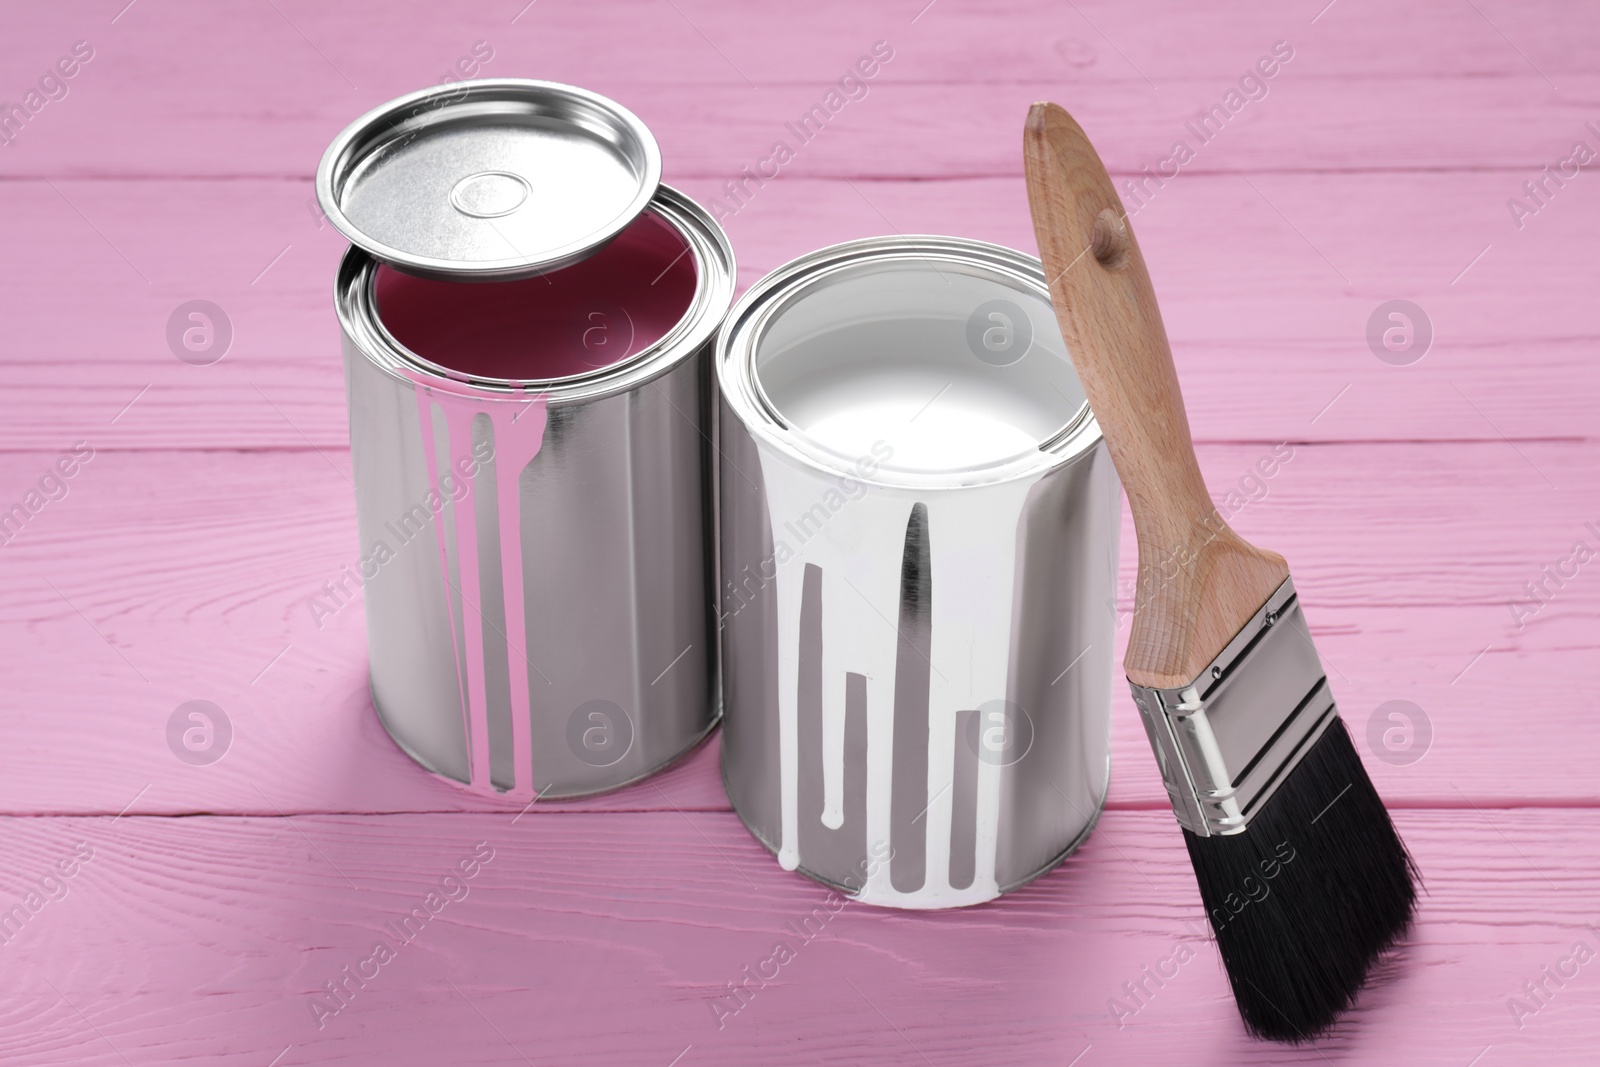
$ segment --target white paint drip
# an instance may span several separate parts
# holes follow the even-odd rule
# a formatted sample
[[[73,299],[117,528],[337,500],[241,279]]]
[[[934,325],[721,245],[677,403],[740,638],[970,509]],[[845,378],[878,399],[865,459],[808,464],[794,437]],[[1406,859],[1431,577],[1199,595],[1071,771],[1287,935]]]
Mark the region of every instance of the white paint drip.
[[[934,617],[931,659],[937,670],[930,693],[931,712],[942,751],[929,757],[941,772],[938,785],[930,774],[930,790],[951,781],[956,748],[968,742],[954,735],[958,712],[1007,698],[1016,565],[1017,529],[1029,491],[1042,475],[1036,477],[936,496],[928,501]],[[935,897],[992,899],[999,892],[994,869],[999,832],[1001,766],[980,759],[977,778],[976,859],[973,884],[959,891],[948,886],[948,855],[953,789],[941,800],[935,842],[941,842],[946,860],[937,867],[943,885],[929,887]],[[930,880],[935,866],[930,846]]]
[[[1018,526],[1027,493],[1046,471],[996,485],[957,490],[864,487],[818,529],[795,526],[835,483],[826,475],[758,442],[778,572],[776,577],[781,833],[778,862],[789,871],[805,862],[798,849],[798,694],[801,591],[806,563],[822,568],[822,679],[825,808],[822,823],[834,829],[843,825],[843,730],[847,671],[867,679],[867,841],[890,841],[895,679],[902,561],[907,521],[914,502],[927,504],[933,592],[927,795],[933,801],[916,824],[927,834],[927,874],[923,887],[907,894],[892,888],[889,863],[878,864],[858,898],[868,903],[905,908],[942,908],[980,903],[998,896],[995,867],[1000,811],[1000,766],[980,761],[977,782],[977,852],[973,885],[957,891],[948,885],[955,759],[957,713],[1006,697]]]

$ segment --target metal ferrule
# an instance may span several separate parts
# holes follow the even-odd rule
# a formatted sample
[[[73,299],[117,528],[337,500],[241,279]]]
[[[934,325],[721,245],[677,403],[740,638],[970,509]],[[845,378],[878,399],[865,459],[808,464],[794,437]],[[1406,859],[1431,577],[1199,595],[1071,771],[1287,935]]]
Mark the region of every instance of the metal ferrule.
[[[1200,837],[1241,833],[1337,716],[1337,709],[1290,578],[1285,580],[1198,679],[1179,689],[1152,689],[1129,683],[1179,823]]]

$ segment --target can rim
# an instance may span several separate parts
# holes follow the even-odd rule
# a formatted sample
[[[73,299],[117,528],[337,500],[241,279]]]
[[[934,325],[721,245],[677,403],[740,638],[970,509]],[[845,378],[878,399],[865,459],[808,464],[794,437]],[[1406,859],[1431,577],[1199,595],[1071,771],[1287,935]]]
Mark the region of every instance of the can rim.
[[[335,280],[334,303],[343,331],[375,366],[397,379],[455,395],[527,399],[542,398],[553,404],[593,399],[632,389],[666,373],[712,339],[732,304],[737,265],[727,235],[707,212],[683,194],[663,183],[648,206],[680,234],[695,258],[697,273],[695,295],[677,323],[661,338],[620,362],[576,375],[554,378],[504,379],[472,375],[450,369],[410,350],[392,335],[379,316],[373,292],[376,268],[383,262],[356,244],[346,251]]]
[[[541,274],[579,261],[613,239],[649,206],[661,184],[662,160],[659,146],[649,128],[630,110],[600,93],[563,83],[521,78],[487,78],[423,88],[385,102],[355,119],[334,138],[320,159],[315,178],[315,195],[325,216],[338,232],[375,258],[412,273],[447,280],[504,280]],[[493,261],[458,261],[408,252],[372,237],[347,216],[342,207],[343,182],[368,155],[374,141],[414,123],[419,134],[433,112],[510,93],[559,99],[579,105],[591,120],[604,124],[612,139],[637,152],[641,166],[637,192],[608,224],[581,238],[553,248]]]
[[[755,367],[755,355],[766,332],[779,313],[822,280],[838,272],[865,264],[932,259],[1000,274],[1049,303],[1050,295],[1040,259],[1004,246],[974,239],[933,235],[900,235],[857,239],[816,250],[774,270],[746,291],[724,321],[716,339],[716,368],[722,394],[747,430],[788,458],[873,485],[924,490],[961,489],[1041,476],[1091,450],[1103,437],[1087,399],[1058,429],[1029,450],[994,462],[956,470],[918,471],[880,467],[866,475],[854,460],[822,445],[791,426],[768,396]]]

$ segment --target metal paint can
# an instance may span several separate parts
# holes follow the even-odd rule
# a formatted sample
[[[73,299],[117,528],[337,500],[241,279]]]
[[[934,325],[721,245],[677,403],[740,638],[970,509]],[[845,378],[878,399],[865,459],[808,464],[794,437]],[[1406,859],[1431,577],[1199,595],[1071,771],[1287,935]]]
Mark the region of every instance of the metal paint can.
[[[659,158],[647,129],[617,104],[570,86],[508,79],[444,87],[406,96],[357,120],[328,150],[317,183],[325,212],[355,242],[338,270],[334,299],[342,328],[361,557],[357,575],[366,606],[372,703],[399,746],[430,771],[482,793],[517,799],[581,796],[622,786],[668,765],[708,734],[721,715],[714,611],[713,339],[733,297],[735,266],[727,238],[705,210],[659,182]]]
[[[725,700],[723,775],[732,804],[751,831],[783,864],[871,904],[937,909],[979,903],[1026,883],[1060,863],[1090,832],[1104,803],[1108,780],[1120,484],[1055,322],[1039,260],[995,245],[941,236],[860,240],[818,251],[777,270],[744,294],[719,333],[721,625]]]

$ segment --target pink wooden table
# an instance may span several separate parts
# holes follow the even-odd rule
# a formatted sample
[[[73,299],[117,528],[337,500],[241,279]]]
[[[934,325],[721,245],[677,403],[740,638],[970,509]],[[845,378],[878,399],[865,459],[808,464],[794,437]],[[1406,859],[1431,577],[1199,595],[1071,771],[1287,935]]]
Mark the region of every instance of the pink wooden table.
[[[1600,720],[1592,708],[1600,630],[1600,463],[1596,463],[1598,178],[1569,164],[1577,141],[1600,153],[1600,14],[1591,4],[1484,0],[1401,6],[1366,0],[1232,4],[937,0],[739,5],[701,0],[318,3],[308,0],[9,2],[0,16],[0,102],[40,89],[39,111],[0,130],[0,509],[24,508],[0,550],[0,1060],[8,1064],[727,1064],[1594,1063],[1600,1034]],[[825,893],[779,867],[742,829],[719,788],[716,740],[655,781],[597,800],[517,810],[475,800],[422,774],[385,738],[367,704],[360,605],[317,622],[307,602],[358,555],[331,279],[343,243],[309,208],[319,152],[348,119],[395,94],[438,81],[480,42],[481,73],[573,81],[622,100],[654,128],[671,182],[726,209],[744,283],[820,244],[893,231],[962,234],[1033,250],[1018,152],[1026,104],[1048,96],[1080,117],[1119,179],[1166,167],[1181,139],[1193,156],[1146,196],[1135,221],[1162,299],[1209,481],[1220,500],[1281,442],[1294,456],[1234,517],[1243,534],[1287,552],[1346,718],[1427,879],[1419,926],[1345,1024],[1314,1048],[1291,1050],[1244,1038],[1131,700],[1117,697],[1112,800],[1096,834],[1062,869],[999,902],[957,913],[911,915],[848,905],[808,941],[794,934]],[[894,58],[748,203],[723,193],[878,40]],[[312,1006],[473,849],[493,856],[453,901],[332,1013]],[[204,367],[176,360],[165,337],[173,309],[195,298],[223,307],[234,333],[225,359]],[[191,766],[168,749],[167,721],[179,704],[198,698],[224,708],[233,736],[220,762]],[[1395,298],[1420,305],[1433,337],[1384,361],[1368,342],[1369,319]],[[1209,141],[1188,126],[1281,41],[1293,52]],[[796,957],[745,1002],[724,998],[781,940]],[[1189,962],[1137,1002],[1123,988],[1178,954]]]

